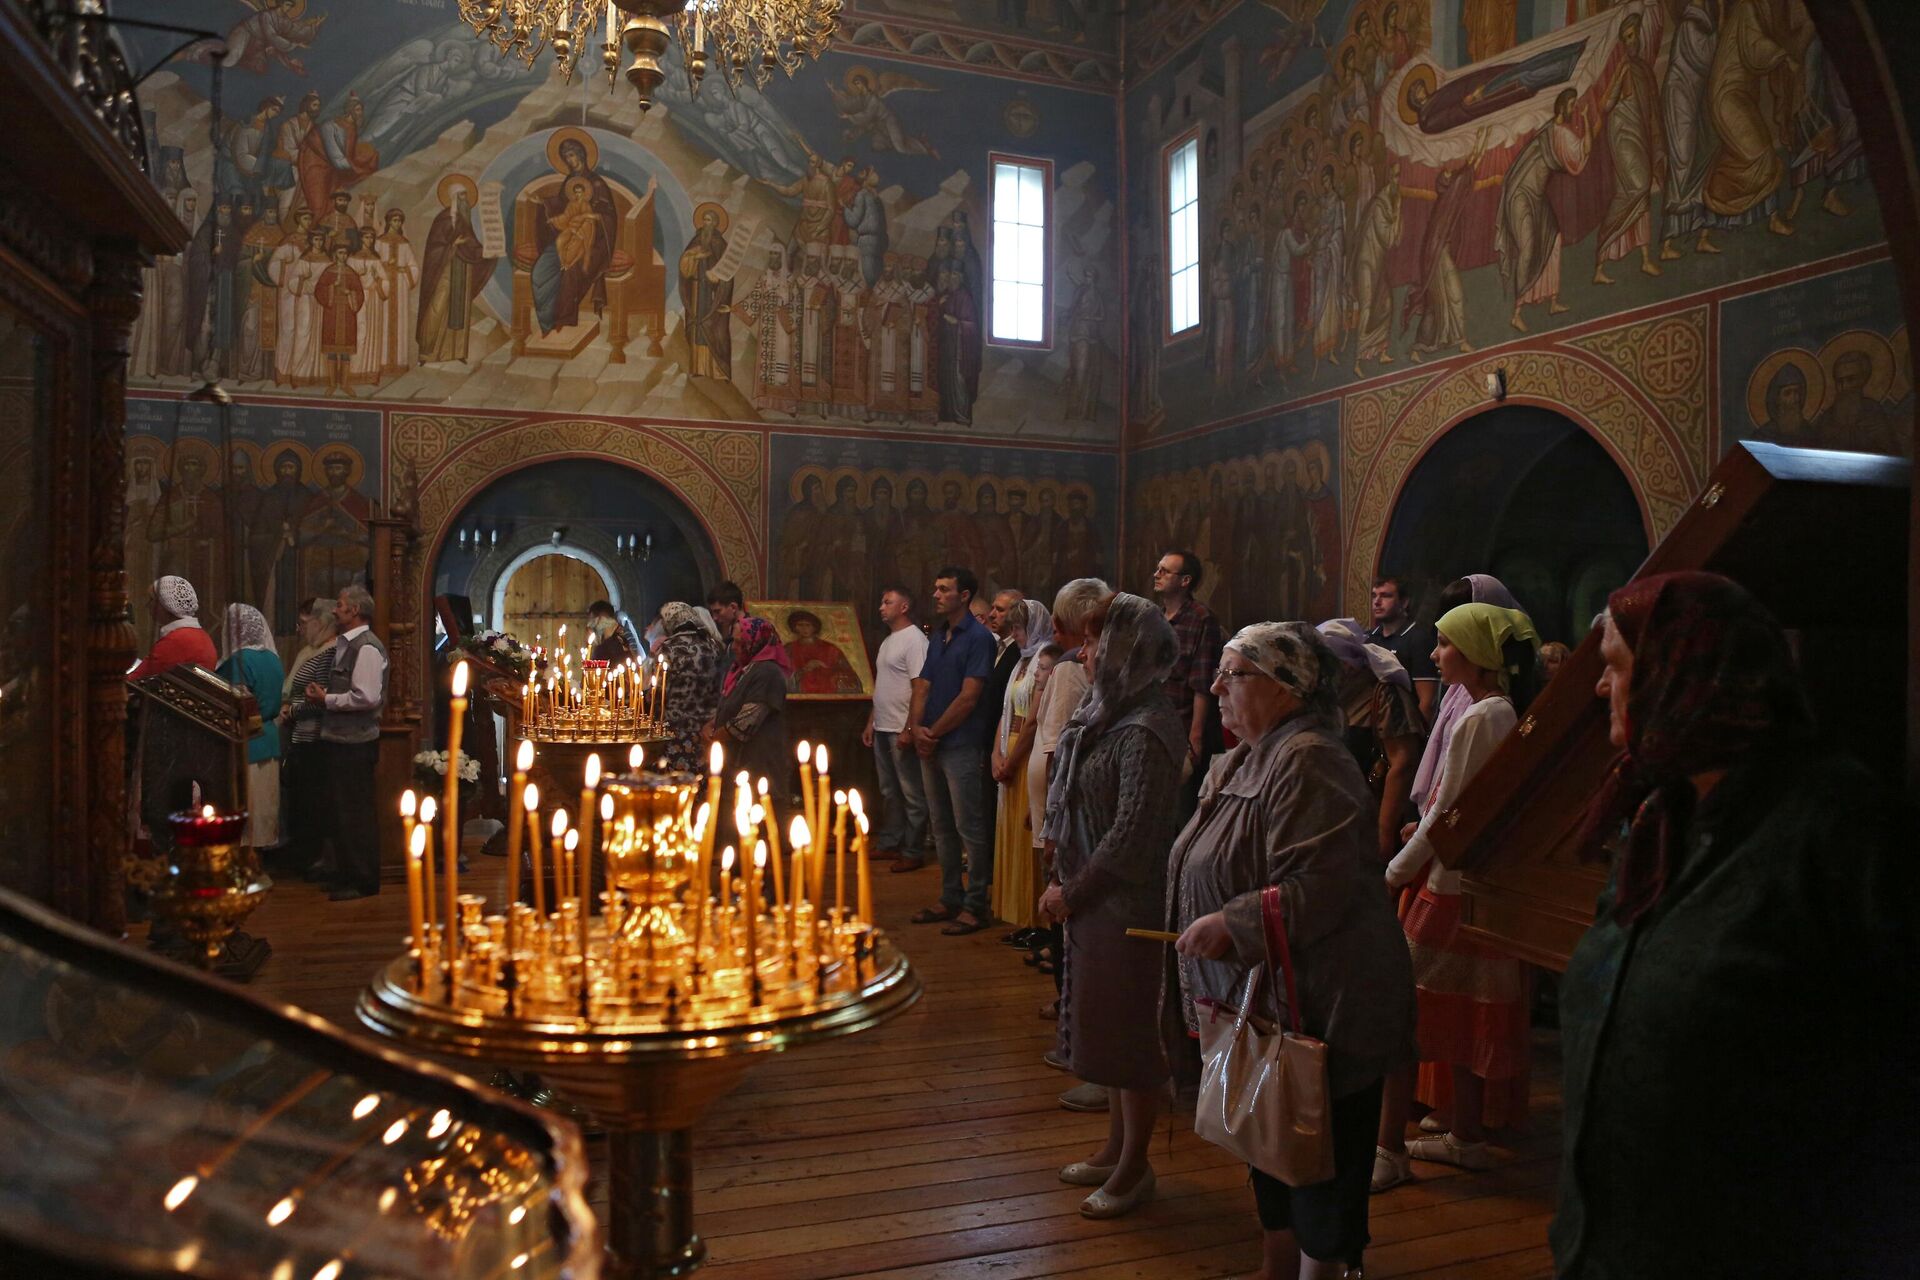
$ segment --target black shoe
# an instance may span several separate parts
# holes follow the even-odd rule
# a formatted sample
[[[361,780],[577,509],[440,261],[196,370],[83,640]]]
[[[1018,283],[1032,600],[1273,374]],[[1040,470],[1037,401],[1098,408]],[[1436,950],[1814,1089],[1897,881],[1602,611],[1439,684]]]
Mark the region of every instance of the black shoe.
[[[349,887],[343,887],[334,890],[329,895],[329,901],[351,901],[376,895],[377,890],[371,892]]]
[[[1012,931],[1002,936],[1000,942],[1006,945],[1019,948],[1029,947],[1033,945],[1033,936],[1037,931],[1030,928],[1021,928]]]

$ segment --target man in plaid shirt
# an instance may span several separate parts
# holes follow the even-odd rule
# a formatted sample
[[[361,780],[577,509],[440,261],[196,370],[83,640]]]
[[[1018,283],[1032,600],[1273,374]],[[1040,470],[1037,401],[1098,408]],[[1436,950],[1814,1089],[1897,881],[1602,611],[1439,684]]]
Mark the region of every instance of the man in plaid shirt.
[[[1222,746],[1217,706],[1211,690],[1226,639],[1219,621],[1193,594],[1202,578],[1202,560],[1191,551],[1169,551],[1160,558],[1154,573],[1154,590],[1178,641],[1179,653],[1164,687],[1170,704],[1189,726],[1187,770],[1182,791],[1182,815],[1190,814],[1196,804],[1207,761]]]

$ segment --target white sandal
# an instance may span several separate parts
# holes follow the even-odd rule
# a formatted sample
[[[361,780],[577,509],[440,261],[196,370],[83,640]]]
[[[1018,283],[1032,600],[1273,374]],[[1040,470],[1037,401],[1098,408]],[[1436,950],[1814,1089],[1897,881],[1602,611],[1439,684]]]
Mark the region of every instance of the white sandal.
[[[1472,1171],[1486,1170],[1494,1165],[1494,1157],[1485,1142],[1464,1142],[1449,1131],[1433,1137],[1416,1139],[1407,1144],[1409,1155],[1414,1159],[1451,1165]]]
[[[1369,1191],[1379,1193],[1414,1180],[1410,1165],[1410,1158],[1407,1152],[1391,1152],[1377,1145]]]
[[[1112,1165],[1102,1167],[1081,1160],[1060,1169],[1059,1176],[1060,1181],[1073,1185],[1098,1187],[1103,1185],[1111,1175],[1116,1166]]]

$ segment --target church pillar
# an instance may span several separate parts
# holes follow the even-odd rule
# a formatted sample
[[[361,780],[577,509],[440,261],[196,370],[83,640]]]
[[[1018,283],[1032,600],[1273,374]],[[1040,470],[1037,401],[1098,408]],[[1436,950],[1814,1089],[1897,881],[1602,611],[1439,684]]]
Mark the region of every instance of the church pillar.
[[[383,882],[404,879],[403,833],[397,807],[398,796],[412,784],[412,758],[416,751],[422,712],[420,700],[420,602],[412,600],[410,566],[417,532],[410,514],[374,517],[370,522],[370,586],[376,606],[372,628],[386,646],[389,659],[387,695],[383,710],[375,789]]]

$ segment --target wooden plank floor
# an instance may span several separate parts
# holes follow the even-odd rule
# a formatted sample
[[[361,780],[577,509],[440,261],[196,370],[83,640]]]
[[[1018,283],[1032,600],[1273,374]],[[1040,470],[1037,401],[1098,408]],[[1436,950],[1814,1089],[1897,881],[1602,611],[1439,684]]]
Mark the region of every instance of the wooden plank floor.
[[[915,1009],[874,1033],[766,1060],[713,1112],[698,1138],[696,1212],[715,1280],[817,1280],[848,1275],[911,1280],[1008,1280],[1060,1276],[1084,1280],[1197,1280],[1246,1274],[1258,1264],[1258,1230],[1243,1167],[1193,1135],[1185,1119],[1163,1120],[1152,1154],[1159,1181],[1156,1200],[1126,1219],[1100,1224],[1078,1216],[1085,1190],[1058,1183],[1057,1168],[1092,1153],[1104,1136],[1106,1117],[1063,1112],[1055,1098],[1072,1081],[1041,1063],[1053,1034],[1036,1010],[1053,990],[991,931],[955,939],[904,922],[938,887],[932,869],[910,876],[876,875],[876,907],[883,923],[901,937],[927,988]],[[1491,1172],[1473,1174],[1417,1164],[1418,1181],[1373,1199],[1367,1276],[1436,1280],[1521,1280],[1552,1275],[1544,1237],[1552,1208],[1559,1136],[1559,1062],[1549,1039],[1536,1061],[1534,1131]],[[376,967],[394,953],[405,927],[404,894],[392,885],[377,898],[335,905],[309,884],[283,882],[251,924],[276,947],[253,988],[354,1029],[353,1000]],[[471,886],[498,901],[505,882],[504,860],[475,857]]]

